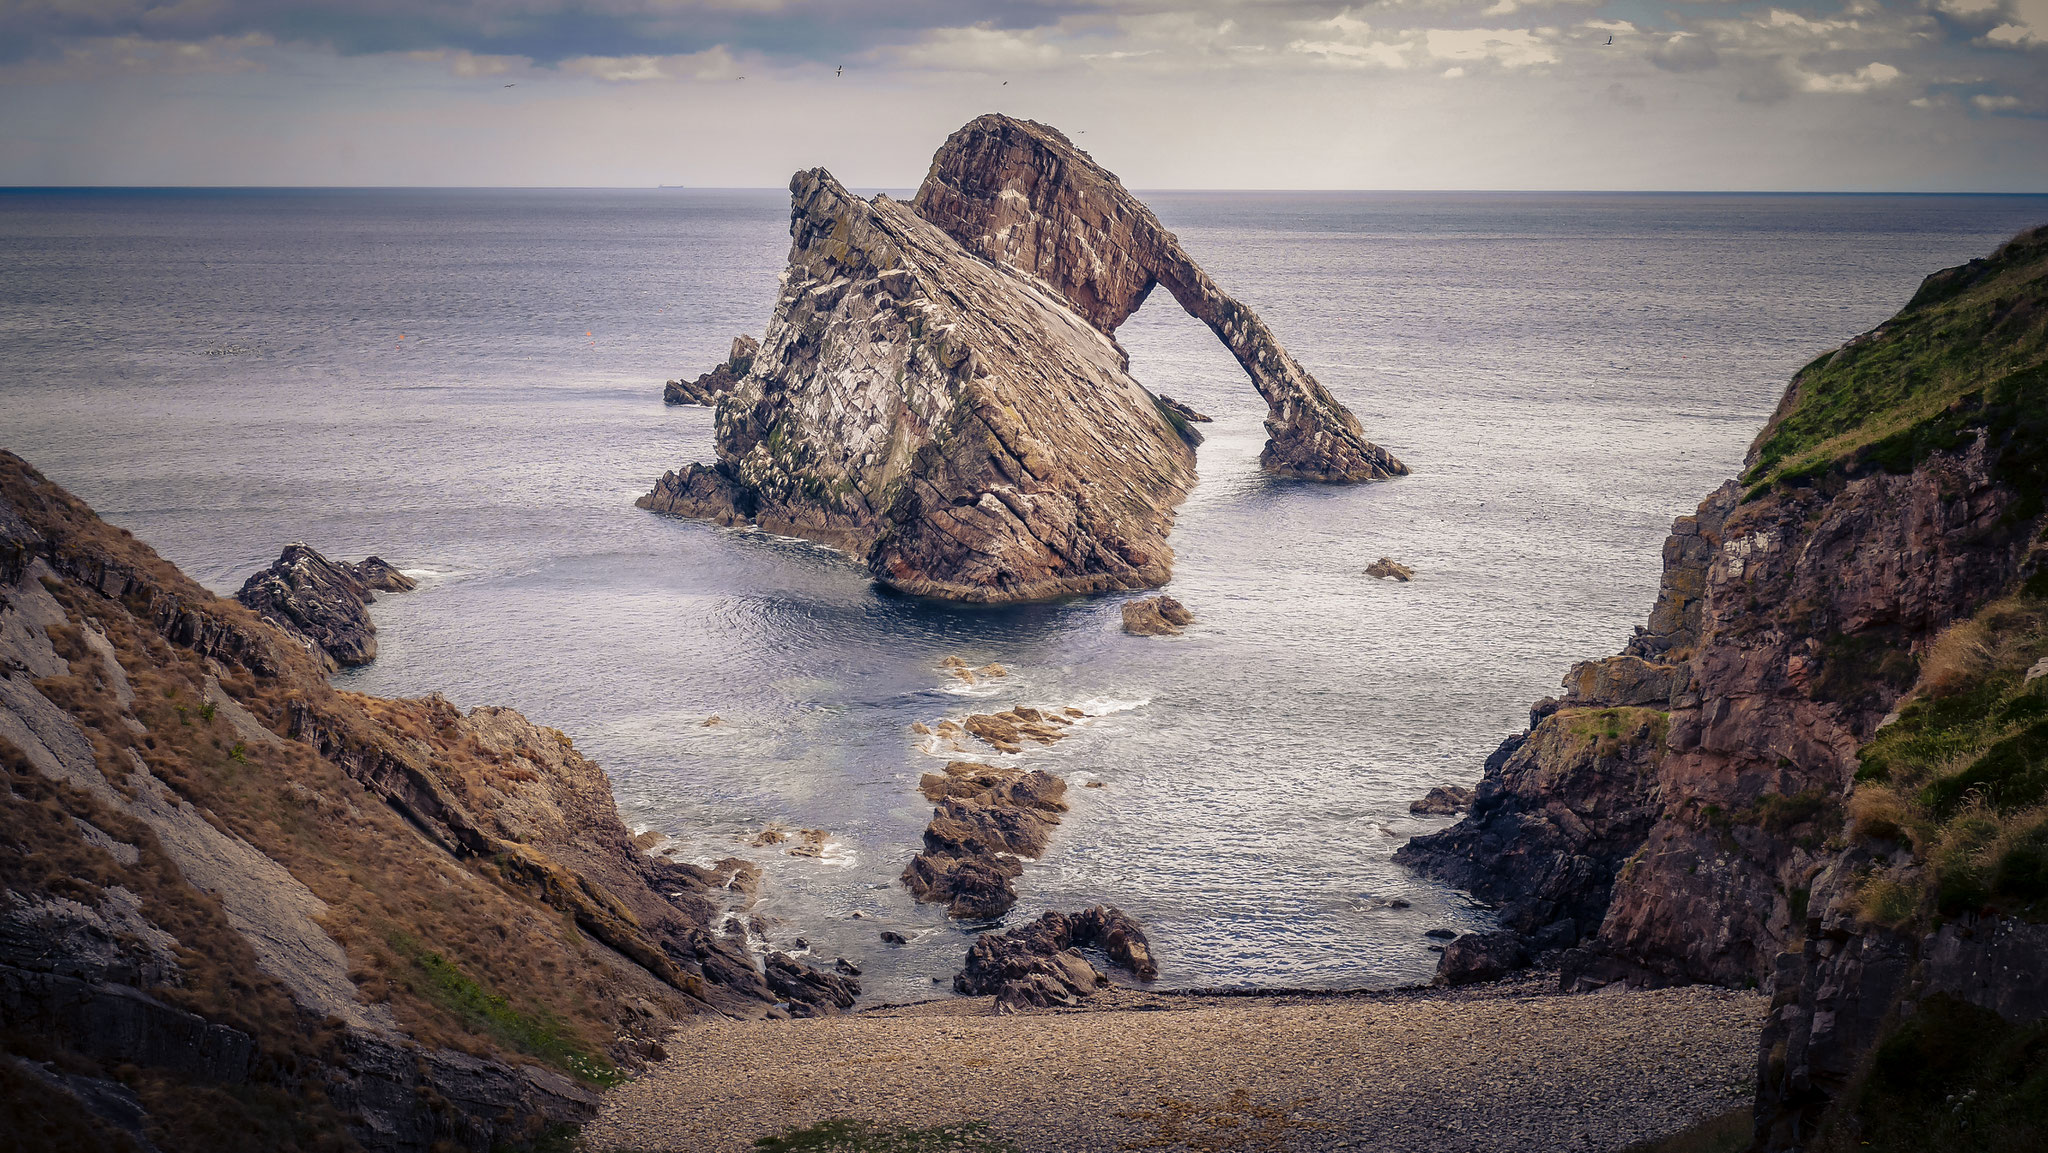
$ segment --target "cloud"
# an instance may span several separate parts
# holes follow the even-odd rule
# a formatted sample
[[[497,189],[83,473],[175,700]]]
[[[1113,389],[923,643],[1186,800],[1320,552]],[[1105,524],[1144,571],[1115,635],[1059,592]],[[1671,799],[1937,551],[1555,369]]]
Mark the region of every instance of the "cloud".
[[[894,50],[893,56],[902,63],[936,70],[974,72],[1015,72],[1040,71],[1056,67],[1064,62],[1060,48],[1035,34],[980,25],[976,26],[933,29],[920,42]]]
[[[1898,69],[1885,63],[1873,62],[1853,72],[1836,74],[1802,73],[1798,74],[1798,86],[1801,91],[1812,93],[1845,94],[1863,93],[1890,84],[1902,74]]]
[[[1971,103],[1981,110],[1989,112],[2009,111],[2021,107],[2022,101],[2016,97],[2004,94],[1978,94],[1972,97]]]
[[[1287,45],[1290,52],[1321,57],[1324,63],[1360,67],[1374,66],[1395,69],[1408,68],[1412,43],[1395,43],[1375,39],[1368,23],[1351,15],[1348,9],[1329,20],[1318,22],[1313,26],[1323,39],[1298,39]]]
[[[69,41],[60,52],[7,67],[5,78],[15,83],[62,82],[121,76],[226,74],[260,71],[264,66],[262,55],[277,45],[272,38],[259,32],[230,37],[218,36],[195,41],[152,39],[135,36],[90,37]]]
[[[1651,63],[1659,69],[1678,73],[1702,71],[1718,67],[1720,59],[1711,42],[1704,36],[1691,32],[1678,32],[1653,47],[1648,54]]]
[[[2048,44],[2048,0],[2014,0],[2011,17],[1985,33],[1984,40],[1994,45],[2025,48],[2037,48]]]
[[[1430,56],[1439,59],[1466,61],[1490,61],[1510,69],[1556,63],[1560,59],[1557,50],[1549,41],[1554,32],[1544,29],[1428,29],[1424,35],[1424,44]]]
[[[453,75],[463,78],[472,78],[502,75],[517,69],[530,66],[531,61],[525,57],[480,55],[463,50],[432,50],[407,52],[407,59],[423,63],[445,63]]]

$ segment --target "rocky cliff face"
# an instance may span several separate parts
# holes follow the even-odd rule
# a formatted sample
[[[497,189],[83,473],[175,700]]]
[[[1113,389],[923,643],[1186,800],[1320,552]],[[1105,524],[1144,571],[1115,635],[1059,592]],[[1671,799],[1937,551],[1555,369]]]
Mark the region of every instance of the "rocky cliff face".
[[[1113,178],[1047,128],[985,117],[946,143],[916,204],[852,196],[823,169],[799,173],[792,182],[791,256],[775,311],[746,375],[717,408],[717,462],[665,475],[640,507],[817,539],[863,559],[878,582],[918,595],[997,603],[1164,584],[1174,554],[1166,542],[1175,508],[1193,482],[1195,432],[1181,408],[1164,404],[1128,375],[1128,358],[1109,334],[1157,280],[1167,283],[1235,349],[1273,405],[1268,467],[1323,480],[1370,480],[1406,470],[1363,438],[1356,421],[1281,350],[1258,319],[1219,291]],[[1047,248],[1044,267],[992,245],[1012,221],[982,210],[1011,205],[1020,181],[1044,194],[1045,217],[1026,212],[1035,235],[1066,235],[1082,248]],[[1019,147],[990,153],[988,133],[1012,133]]]
[[[0,933],[0,1074],[75,1116],[93,1142],[120,1148],[123,1133],[167,1148],[416,1150],[515,1146],[592,1110],[595,1090],[654,1053],[672,1021],[700,1012],[758,1016],[795,997],[790,1011],[827,1011],[845,989],[818,987],[819,1003],[801,1003],[797,978],[769,980],[738,941],[719,934],[727,874],[641,855],[617,816],[606,777],[561,734],[498,708],[463,713],[437,698],[390,702],[332,690],[323,657],[240,604],[216,598],[11,455],[0,454]]]
[[[2041,1012],[1985,950],[2025,953],[2036,934],[1994,903],[1964,901],[1942,915],[1966,919],[1935,927],[1935,863],[1968,801],[1996,833],[1957,861],[2035,828],[2044,787],[2014,785],[2024,772],[1967,780],[1970,744],[1949,730],[1941,757],[1922,756],[1909,792],[1872,774],[1881,730],[1976,690],[1955,673],[1958,629],[2047,591],[2036,590],[2048,422],[2048,231],[2033,231],[1987,260],[1934,276],[1899,317],[1802,370],[1752,452],[1750,470],[1675,524],[1653,615],[1622,655],[1572,669],[1563,699],[1539,702],[1528,733],[1510,739],[1488,763],[1471,815],[1454,827],[1407,844],[1397,858],[1502,905],[1503,951],[1560,964],[1568,983],[1765,982],[1779,999],[1760,1072],[1759,1139],[1772,1148],[1807,1147],[1830,1103],[1848,1088],[1877,1038],[1938,992],[2027,1022]],[[1995,724],[1980,733],[1983,750],[2017,737]],[[1895,910],[1874,918],[1872,894],[1896,891]],[[2040,657],[2021,645],[2006,663]]]

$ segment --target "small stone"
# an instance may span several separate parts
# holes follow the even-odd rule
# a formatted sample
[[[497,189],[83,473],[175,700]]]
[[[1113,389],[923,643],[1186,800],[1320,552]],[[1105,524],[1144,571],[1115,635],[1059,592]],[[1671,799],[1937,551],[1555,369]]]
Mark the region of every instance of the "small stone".
[[[887,944],[896,945],[902,945],[907,943],[907,938],[901,934],[890,930],[882,930],[879,935],[881,941]]]
[[[1179,635],[1184,627],[1194,622],[1194,617],[1180,601],[1164,595],[1127,602],[1121,608],[1123,632],[1133,635]]]

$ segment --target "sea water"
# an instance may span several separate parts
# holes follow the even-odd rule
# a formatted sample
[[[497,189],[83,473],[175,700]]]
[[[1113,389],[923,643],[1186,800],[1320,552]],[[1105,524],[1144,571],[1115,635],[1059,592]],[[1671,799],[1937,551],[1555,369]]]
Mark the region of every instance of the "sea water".
[[[566,732],[610,773],[625,820],[689,861],[743,856],[763,866],[768,945],[858,961],[870,1001],[941,993],[975,930],[911,900],[898,881],[930,814],[916,781],[944,761],[920,750],[910,725],[1015,705],[1080,707],[1092,716],[1061,743],[1008,759],[1066,777],[1071,807],[1007,921],[1108,901],[1136,916],[1150,932],[1166,986],[1384,986],[1428,977],[1428,929],[1484,927],[1486,910],[1391,863],[1402,839],[1447,823],[1406,811],[1433,784],[1473,784],[1485,758],[1574,661],[1616,652],[1650,608],[1668,524],[1740,467],[1745,449],[1799,365],[1894,313],[1926,273],[1985,253],[2020,227],[2048,221],[2048,197],[1157,193],[1145,198],[1222,286],[1249,304],[1412,476],[1341,489],[1274,480],[1258,472],[1264,406],[1216,340],[1160,292],[1119,332],[1139,381],[1208,412],[1198,485],[1178,513],[1173,593],[1199,620],[1177,639],[1121,635],[1117,595],[995,610],[927,603],[879,592],[849,558],[807,543],[661,517],[632,507],[664,470],[712,457],[711,411],[662,406],[662,380],[709,370],[736,335],[764,328],[789,240],[780,191],[0,192],[0,441],[222,594],[297,539],[341,559],[376,553],[423,577],[418,592],[378,598],[379,660],[336,681],[361,692],[512,706]],[[750,843],[772,823],[830,833],[819,858]],[[946,656],[1005,665],[1011,676],[971,688],[939,668]],[[1362,571],[1382,554],[1415,567],[1413,583],[1373,581]]]

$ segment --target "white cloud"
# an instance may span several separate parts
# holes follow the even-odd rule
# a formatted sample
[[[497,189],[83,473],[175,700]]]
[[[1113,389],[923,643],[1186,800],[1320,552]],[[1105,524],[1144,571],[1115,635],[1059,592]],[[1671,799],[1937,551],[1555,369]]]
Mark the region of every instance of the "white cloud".
[[[1847,94],[1861,93],[1890,84],[1902,74],[1896,67],[1879,62],[1873,62],[1853,72],[1836,74],[1799,73],[1799,90],[1811,93]]]
[[[2048,45],[2048,0],[2013,0],[2011,18],[1990,30],[1983,38],[1995,45],[2032,48]]]
[[[1517,68],[1556,63],[1560,57],[1548,38],[1555,33],[1547,29],[1430,29],[1424,35],[1425,47],[1431,56],[1438,59],[1469,61],[1492,61],[1506,68]]]
[[[1978,94],[1972,97],[1972,103],[1981,110],[1993,112],[2012,110],[2020,107],[2022,102],[2016,97],[2009,95]]]
[[[977,25],[965,27],[934,29],[921,42],[898,49],[894,54],[902,63],[944,71],[988,72],[1037,71],[1059,66],[1063,59],[1060,49],[1032,32],[1018,32]]]
[[[1690,72],[1711,69],[1719,64],[1719,56],[1709,39],[1697,33],[1678,32],[1654,46],[1648,54],[1652,64],[1661,69],[1674,72]]]
[[[1313,26],[1319,39],[1298,39],[1287,45],[1290,52],[1321,57],[1324,63],[1362,67],[1376,66],[1394,69],[1408,68],[1413,43],[1376,40],[1367,21],[1352,16],[1348,9],[1329,20],[1317,22]]]
[[[530,59],[521,56],[481,55],[462,50],[411,51],[405,54],[408,59],[424,63],[445,63],[453,75],[464,78],[488,77],[506,74],[516,68],[522,68],[531,65]]]

